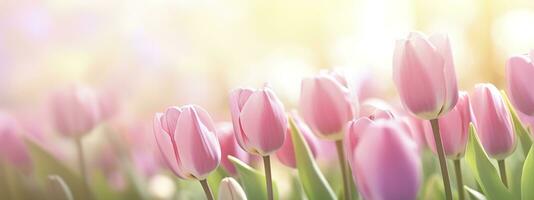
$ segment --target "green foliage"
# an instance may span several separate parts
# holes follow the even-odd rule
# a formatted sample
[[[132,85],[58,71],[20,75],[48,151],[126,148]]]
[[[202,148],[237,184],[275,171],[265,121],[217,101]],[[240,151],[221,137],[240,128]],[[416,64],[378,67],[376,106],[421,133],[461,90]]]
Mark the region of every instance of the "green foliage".
[[[534,199],[534,148],[530,148],[529,154],[528,155],[525,161],[522,172],[521,187],[522,195],[521,193],[522,199],[527,200]]]
[[[297,167],[300,180],[304,190],[309,200],[320,200],[337,199],[335,194],[323,175],[320,171],[318,166],[313,158],[312,154],[306,142],[302,135],[296,127],[293,119],[290,119],[291,135],[293,143]]]
[[[509,191],[501,181],[497,170],[494,166],[490,161],[487,155],[484,151],[480,143],[477,135],[476,130],[472,123],[469,130],[469,139],[466,151],[465,159],[467,164],[473,173],[475,178],[479,184],[487,198],[490,200],[511,199],[516,199],[514,195]]]
[[[242,186],[246,194],[248,199],[262,200],[267,199],[266,183],[264,175],[258,171],[249,166],[245,163],[234,157],[228,156],[229,160],[233,163],[239,176]],[[276,184],[273,179],[273,187],[274,199],[278,199],[278,193]]]

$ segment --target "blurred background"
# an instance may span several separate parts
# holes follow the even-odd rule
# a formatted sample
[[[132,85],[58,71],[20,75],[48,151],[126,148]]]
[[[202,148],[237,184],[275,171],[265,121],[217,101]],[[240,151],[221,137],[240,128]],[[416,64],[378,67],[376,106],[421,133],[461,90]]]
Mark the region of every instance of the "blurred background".
[[[269,81],[288,109],[293,109],[298,101],[301,77],[315,74],[322,69],[341,69],[356,80],[372,84],[375,89],[363,95],[390,98],[397,97],[391,79],[392,55],[395,40],[406,36],[410,30],[418,30],[428,34],[436,32],[447,33],[451,39],[456,69],[461,89],[470,90],[476,82],[491,82],[503,88],[504,62],[509,55],[526,53],[534,47],[534,0],[459,0],[441,1],[407,0],[178,0],[125,1],[2,0],[0,4],[0,109],[12,113],[34,134],[54,134],[54,129],[49,127],[48,105],[51,92],[75,84],[88,85],[116,100],[118,107],[116,120],[126,125],[119,130],[131,130],[152,139],[151,120],[154,113],[170,105],[197,104],[207,109],[216,121],[229,120],[228,93],[233,88],[242,86],[257,87]],[[139,158],[141,163],[152,162]],[[89,144],[88,149],[97,147]]]
[[[391,79],[391,64],[394,41],[412,30],[419,30],[428,34],[435,32],[447,33],[451,39],[461,89],[471,89],[475,82],[490,82],[503,86],[504,59],[511,55],[525,53],[534,47],[534,2],[527,0],[466,1],[462,0],[440,1],[408,0],[280,0],[262,1],[240,0],[181,0],[125,1],[2,0],[0,4],[0,106],[4,109],[33,111],[45,101],[50,91],[74,83],[86,84],[120,96],[123,110],[134,115],[149,116],[166,106],[193,103],[203,106],[220,120],[228,119],[227,95],[230,89],[239,86],[259,86],[269,80],[278,94],[290,105],[294,104],[298,99],[301,78],[325,68],[346,68],[354,76],[369,74],[386,91],[380,95],[396,95]]]

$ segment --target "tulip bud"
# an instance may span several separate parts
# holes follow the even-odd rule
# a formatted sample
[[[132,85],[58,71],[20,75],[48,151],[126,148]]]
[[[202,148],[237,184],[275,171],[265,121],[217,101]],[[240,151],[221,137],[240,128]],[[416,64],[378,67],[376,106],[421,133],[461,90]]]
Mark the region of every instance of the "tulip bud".
[[[466,92],[460,92],[458,103],[456,105],[452,110],[441,117],[438,120],[441,137],[445,154],[449,159],[458,159],[462,157],[465,151],[467,140],[469,125],[471,122],[471,110],[468,96]],[[437,154],[432,128],[430,123],[425,123],[425,134],[428,145],[433,152]]]
[[[227,157],[231,155],[246,163],[249,163],[251,155],[246,152],[241,148],[237,142],[235,137],[233,128],[231,123],[228,122],[218,123],[217,127],[217,136],[219,140],[221,147],[221,153],[222,157],[221,162],[222,167],[229,173],[232,175],[236,175],[237,173],[235,168],[231,161]]]
[[[296,163],[294,149],[291,134],[291,130],[292,129],[288,128],[283,146],[276,153],[277,156],[280,162],[285,165],[292,168],[296,168]],[[312,132],[308,126],[304,123],[300,119],[297,114],[293,113],[292,116],[293,119],[297,128],[304,138],[308,146],[309,147],[314,158],[317,156],[317,142]]]
[[[19,133],[17,122],[13,118],[8,115],[4,113],[0,113],[0,160],[4,160],[9,162],[18,168],[19,168],[26,172],[29,170],[32,163],[27,149],[22,137]]]
[[[364,199],[379,199],[383,200],[404,199],[416,199],[420,184],[422,170],[421,163],[417,149],[417,145],[411,140],[397,122],[382,120],[370,124],[362,133],[358,143],[350,159],[351,167],[357,187]]]
[[[62,134],[66,136],[72,136],[77,137],[87,133],[93,129],[97,125],[99,118],[99,114],[98,99],[94,91],[88,88],[76,87],[72,87],[65,90],[59,91],[53,96],[51,105],[54,122],[56,129]]]
[[[532,90],[532,86],[534,83],[534,65],[532,62],[534,58],[534,49],[528,56],[524,55],[514,56],[508,59],[506,66],[506,78],[511,101],[517,110],[527,115],[534,116],[534,90]]]
[[[360,109],[359,117],[367,117],[371,119],[371,120],[380,119],[394,119],[396,115],[392,112],[393,108],[386,102],[380,99],[369,99],[367,100],[361,104]]]
[[[211,118],[205,110],[195,105],[187,105],[180,107],[169,107],[165,113],[156,113],[153,124],[156,141],[163,157],[169,167],[179,178],[186,179],[194,179],[201,180],[205,179],[210,172],[216,169],[220,162],[221,152],[218,140],[215,134],[215,129]]]
[[[353,118],[355,112],[349,88],[348,87],[346,79],[340,74],[330,74],[322,73],[316,76],[303,79],[301,84],[300,109],[300,113],[304,120],[320,138],[332,140],[339,140],[343,138],[343,129],[346,123]]]
[[[218,196],[218,200],[247,200],[246,194],[242,188],[236,180],[230,177],[227,177],[222,179],[220,184],[219,187]]]
[[[404,108],[413,114],[423,119],[435,119],[451,110],[457,102],[458,95],[455,71],[448,36],[436,34],[432,35],[428,38],[420,33],[414,32],[409,35],[407,39],[402,39],[397,41],[395,50],[393,63],[394,67],[393,72],[393,78],[403,104]]]
[[[287,117],[284,110],[284,106],[269,87],[265,87],[262,89],[255,90],[251,89],[237,89],[231,92],[230,97],[230,104],[233,124],[236,138],[240,146],[246,151],[253,154],[264,156],[271,154],[280,148],[283,144],[288,125]]]
[[[498,90],[493,84],[477,84],[471,98],[472,102],[472,108],[474,116],[473,120],[477,129],[478,134],[482,144],[487,154],[491,157],[498,160],[503,159],[512,153],[515,149],[516,144],[515,137],[513,130],[513,125],[511,120],[509,111]]]

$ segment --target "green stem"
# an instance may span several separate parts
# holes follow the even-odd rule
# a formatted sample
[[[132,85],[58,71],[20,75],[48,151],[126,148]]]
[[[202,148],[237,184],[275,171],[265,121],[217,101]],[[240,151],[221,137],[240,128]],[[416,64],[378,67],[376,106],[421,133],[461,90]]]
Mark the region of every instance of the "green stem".
[[[501,177],[501,179],[503,183],[507,188],[508,186],[508,184],[506,170],[505,161],[503,158],[502,160],[498,160],[498,164]]]
[[[206,180],[207,179],[202,179],[204,180],[199,180],[199,182],[200,182],[202,186],[206,196],[208,200],[212,200],[214,199],[213,194]]]
[[[270,158],[268,154],[267,156],[263,156],[264,165],[266,180],[266,184],[267,190],[268,200],[273,200],[273,196],[272,179],[271,171]]]
[[[76,137],[75,140],[78,157],[79,165],[80,169],[80,173],[83,181],[86,187],[88,186],[87,173],[85,163],[85,158],[83,150],[82,137]]]
[[[441,171],[445,192],[445,196],[447,200],[452,200],[452,194],[450,186],[450,181],[444,151],[439,128],[439,124],[437,119],[431,119],[430,122],[432,127],[433,133],[434,138],[436,146],[436,152],[437,150]]]
[[[345,200],[349,200],[351,199],[350,180],[348,175],[347,166],[345,159],[343,143],[342,140],[338,140],[335,142],[337,149],[338,157],[341,169],[342,174],[344,194],[344,198]]]
[[[459,196],[459,200],[464,200],[465,198],[464,187],[462,175],[460,159],[456,159],[455,161],[454,159],[455,172],[456,174],[457,188]]]

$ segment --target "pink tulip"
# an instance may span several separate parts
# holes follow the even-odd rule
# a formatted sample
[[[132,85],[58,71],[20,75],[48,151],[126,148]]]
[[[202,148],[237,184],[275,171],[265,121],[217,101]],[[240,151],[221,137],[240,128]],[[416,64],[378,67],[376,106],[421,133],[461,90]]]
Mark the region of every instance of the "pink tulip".
[[[343,138],[343,129],[346,123],[352,119],[355,112],[350,91],[347,84],[347,80],[340,74],[330,74],[322,73],[316,76],[303,79],[301,84],[300,109],[300,113],[304,120],[320,138],[332,140],[339,140]]]
[[[534,116],[534,90],[531,88],[534,84],[534,65],[532,62],[534,58],[534,50],[532,50],[529,55],[524,55],[514,56],[509,59],[506,66],[506,78],[508,85],[508,92],[509,92],[511,101],[518,111],[528,115]]]
[[[230,97],[230,104],[233,124],[236,138],[241,147],[246,151],[253,154],[264,156],[271,154],[280,148],[283,144],[288,125],[287,118],[283,105],[270,88],[266,86],[262,89],[255,90],[251,89],[237,89],[231,92]]]
[[[466,92],[460,92],[458,103],[456,105],[452,110],[438,119],[439,126],[440,132],[445,154],[449,159],[458,159],[462,157],[465,152],[466,145],[467,143],[468,129],[471,122],[471,110],[468,96]],[[436,154],[437,153],[434,141],[435,141],[430,123],[425,123],[425,134],[428,145],[432,151]]]
[[[349,167],[353,164],[351,162],[353,157],[353,153],[356,147],[359,142],[362,135],[365,131],[373,122],[369,118],[365,117],[361,117],[361,118],[348,122],[348,125],[346,129],[346,132],[344,140],[344,144],[346,157],[349,162]]]
[[[20,130],[15,119],[8,115],[4,113],[0,113],[0,161],[5,160],[9,162],[18,168],[19,168],[26,172],[31,168],[32,163],[30,158],[29,153],[23,140],[23,138],[20,134]]]
[[[185,179],[191,179],[204,180],[210,172],[216,169],[220,163],[221,153],[219,143],[215,134],[215,129],[211,118],[205,110],[195,105],[188,105],[180,107],[169,107],[165,113],[156,113],[153,124],[156,141],[165,160],[170,169],[180,178]]]
[[[296,162],[291,133],[291,129],[289,128],[287,129],[285,141],[283,145],[276,154],[280,162],[286,166],[293,168],[296,168]],[[301,121],[297,114],[293,113],[292,117],[295,123],[296,127],[302,135],[311,151],[311,152],[315,159],[318,153],[317,146],[318,145],[316,139],[311,130],[306,124]]]
[[[512,153],[515,149],[516,144],[514,131],[513,130],[513,126],[508,108],[503,100],[499,91],[493,84],[477,84],[471,98],[472,102],[472,108],[474,116],[474,121],[482,144],[487,154],[491,157],[499,160],[503,159]]]
[[[250,163],[251,155],[246,152],[241,148],[237,142],[235,137],[233,128],[231,123],[227,122],[223,122],[216,125],[217,132],[217,136],[219,140],[221,147],[221,153],[222,157],[221,162],[222,167],[229,173],[232,175],[236,175],[237,173],[235,168],[231,161],[228,158],[228,156],[233,156],[246,163]]]
[[[361,133],[361,137],[349,161],[357,187],[364,199],[382,200],[405,199],[416,199],[419,190],[422,173],[421,163],[417,149],[417,145],[408,137],[403,128],[399,127],[398,122],[382,120],[371,124]]]
[[[435,119],[451,110],[457,102],[458,95],[455,71],[448,37],[444,35],[434,34],[428,38],[420,33],[414,32],[409,35],[407,39],[397,40],[393,63],[394,67],[393,74],[394,81],[405,109],[417,116],[423,119]]]
[[[88,88],[78,87],[71,87],[58,92],[53,96],[52,103],[52,111],[55,127],[62,135],[78,137],[89,132],[97,125],[99,118],[99,105],[98,99],[94,91]]]
[[[523,124],[525,128],[528,128],[531,135],[531,137],[533,137],[534,139],[534,132],[533,134],[534,126],[534,116],[530,116],[522,113],[523,112],[517,112],[518,116]]]

